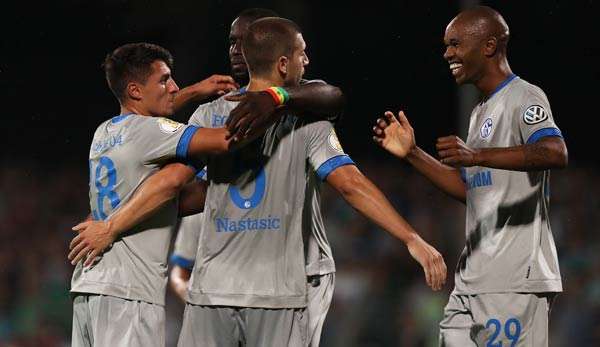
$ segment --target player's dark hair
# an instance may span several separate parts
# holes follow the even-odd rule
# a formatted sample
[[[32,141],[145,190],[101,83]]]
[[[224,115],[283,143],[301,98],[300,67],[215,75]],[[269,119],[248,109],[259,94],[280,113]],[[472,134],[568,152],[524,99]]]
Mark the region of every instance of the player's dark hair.
[[[274,11],[269,9],[261,8],[250,8],[242,11],[238,14],[237,18],[243,18],[248,20],[248,23],[252,23],[256,20],[267,17],[279,17],[279,15]]]
[[[143,43],[132,43],[126,44],[117,48],[111,53],[107,55],[102,65],[105,72],[106,79],[110,89],[120,102],[125,101],[125,90],[129,82],[134,81],[144,84],[152,72],[152,63],[157,60],[162,61],[172,70],[173,64],[173,58],[170,52],[164,48],[154,44],[141,42]]]
[[[290,20],[278,17],[268,17],[257,20],[250,24],[247,31],[244,35],[242,49],[250,73],[254,75],[264,75],[269,73],[273,65],[279,57],[284,56],[291,57],[294,47],[296,35],[302,31],[297,24]]]

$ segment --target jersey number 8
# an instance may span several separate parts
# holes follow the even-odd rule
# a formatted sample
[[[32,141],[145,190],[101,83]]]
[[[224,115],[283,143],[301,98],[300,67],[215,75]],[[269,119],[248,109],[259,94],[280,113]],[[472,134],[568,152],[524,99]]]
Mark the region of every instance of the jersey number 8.
[[[96,188],[97,202],[97,210],[92,209],[92,215],[95,220],[102,220],[106,219],[108,215],[104,210],[104,200],[108,198],[112,209],[115,209],[120,203],[120,197],[114,189],[117,182],[117,173],[113,161],[109,158],[105,156],[99,157],[98,164],[94,170],[92,161],[90,159],[90,186],[94,184]],[[103,179],[107,183],[103,185]]]

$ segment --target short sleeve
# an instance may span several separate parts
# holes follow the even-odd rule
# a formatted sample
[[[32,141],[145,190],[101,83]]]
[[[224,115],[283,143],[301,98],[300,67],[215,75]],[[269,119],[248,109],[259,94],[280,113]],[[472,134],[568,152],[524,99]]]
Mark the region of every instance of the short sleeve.
[[[329,174],[339,167],[346,165],[355,165],[351,158],[345,154],[332,124],[328,121],[318,121],[305,125],[303,131],[305,130],[307,147],[307,156],[310,163],[317,175],[321,180],[325,180]]]
[[[534,143],[544,137],[553,136],[562,137],[562,134],[555,122],[552,113],[549,103],[544,93],[540,90],[530,90],[525,96],[517,109],[514,122],[518,124],[518,130],[523,144],[529,144]]]
[[[139,148],[143,149],[143,162],[147,164],[161,164],[165,162],[174,160],[183,161],[187,161],[187,154],[189,143],[199,127],[182,124],[166,118],[158,117],[144,117],[140,120],[141,124],[136,125],[136,134],[135,138],[138,143]]]
[[[202,214],[197,214],[182,218],[174,247],[173,253],[170,258],[171,264],[176,265],[189,270],[193,268],[195,261],[202,217]]]

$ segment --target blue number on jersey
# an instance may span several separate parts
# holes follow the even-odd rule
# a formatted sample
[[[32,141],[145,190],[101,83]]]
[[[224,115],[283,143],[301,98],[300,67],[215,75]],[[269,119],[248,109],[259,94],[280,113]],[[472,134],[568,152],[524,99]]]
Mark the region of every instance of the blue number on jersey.
[[[243,198],[238,187],[231,185],[228,190],[230,197],[236,206],[242,209],[249,209],[254,208],[259,205],[261,201],[264,196],[266,185],[266,174],[264,169],[261,165],[258,170],[255,180],[255,190],[249,198]]]
[[[509,347],[515,347],[519,339],[521,332],[521,325],[518,319],[514,318],[511,318],[506,321],[504,328],[505,335],[511,343]],[[490,329],[490,326],[494,326],[494,330],[487,343],[485,347],[502,347],[502,341],[495,342],[502,330],[501,327],[502,325],[500,321],[496,319],[490,319],[486,324],[486,329]],[[512,325],[515,328],[511,328]]]
[[[95,170],[95,178],[94,183],[97,190],[97,211],[92,209],[92,213],[95,220],[106,219],[108,215],[104,210],[104,199],[108,197],[112,209],[116,208],[120,203],[120,199],[118,195],[114,190],[117,182],[117,173],[113,162],[110,158],[103,156],[98,159],[98,165]],[[102,185],[102,172],[104,168],[106,172],[107,181],[106,185]],[[92,163],[90,160],[90,179],[92,179]]]

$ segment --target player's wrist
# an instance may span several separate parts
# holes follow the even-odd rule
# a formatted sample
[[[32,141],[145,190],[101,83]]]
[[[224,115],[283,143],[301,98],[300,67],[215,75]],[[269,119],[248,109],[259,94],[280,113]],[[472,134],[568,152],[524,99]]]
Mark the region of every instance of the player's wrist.
[[[473,163],[472,161],[473,166],[486,166],[484,165],[483,165],[485,160],[485,152],[479,149],[473,149],[472,159]]]
[[[117,231],[114,227],[113,221],[111,220],[106,220],[104,221],[106,228],[106,230],[108,235],[111,240],[111,243],[115,240],[118,234],[118,229]]]
[[[266,89],[265,92],[269,94],[272,98],[276,106],[280,106],[285,105],[290,101],[290,97],[288,93],[284,88],[275,86]]]
[[[417,158],[419,154],[420,148],[415,144],[408,152],[404,158],[402,159],[405,159],[409,161],[409,162],[416,159]]]

